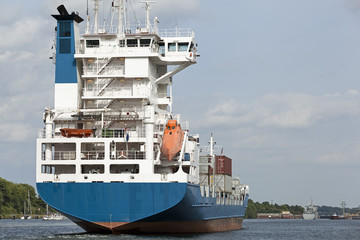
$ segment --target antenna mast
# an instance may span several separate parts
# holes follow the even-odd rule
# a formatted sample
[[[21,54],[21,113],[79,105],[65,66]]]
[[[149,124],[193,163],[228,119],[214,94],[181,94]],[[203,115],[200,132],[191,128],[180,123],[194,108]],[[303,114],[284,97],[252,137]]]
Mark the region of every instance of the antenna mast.
[[[86,34],[89,34],[90,32],[90,23],[89,8],[89,0],[87,0],[87,9],[86,16],[87,14],[86,29]]]
[[[150,3],[156,3],[156,1],[141,1],[139,2],[144,3],[146,4],[145,8],[146,14],[145,18],[146,20],[146,27],[148,31],[149,33],[151,28],[150,17],[150,10],[149,12],[150,8],[151,10]]]
[[[94,4],[95,2],[94,7],[94,33],[97,34],[98,32],[98,18],[99,2],[101,0],[94,0]]]
[[[119,37],[123,37],[123,33],[125,32],[123,30],[124,26],[123,28],[124,24],[123,22],[124,10],[124,0],[118,0],[118,35]]]

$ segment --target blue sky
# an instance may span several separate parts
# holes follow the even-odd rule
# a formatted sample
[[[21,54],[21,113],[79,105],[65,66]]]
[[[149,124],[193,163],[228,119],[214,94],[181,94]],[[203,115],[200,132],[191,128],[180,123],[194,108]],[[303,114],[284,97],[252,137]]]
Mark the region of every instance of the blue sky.
[[[192,133],[200,133],[202,144],[207,143],[210,132],[214,133],[218,145],[224,146],[224,153],[233,158],[233,174],[240,176],[242,182],[250,184],[251,198],[256,201],[272,201],[280,204],[284,203],[306,205],[312,197],[315,204],[339,206],[343,200],[351,207],[360,206],[360,192],[356,189],[360,167],[360,0],[241,0],[237,1],[189,0],[159,0],[153,6],[152,17],[157,16],[160,21],[160,28],[177,26],[195,29],[200,56],[197,64],[174,76],[174,112],[182,114],[182,119],[189,120]],[[0,30],[2,38],[0,42],[1,97],[0,110],[0,176],[15,182],[35,183],[35,140],[38,129],[42,128],[42,111],[47,106],[53,106],[54,68],[49,59],[55,21],[50,15],[56,13],[57,4],[65,4],[69,11],[79,11],[83,17],[86,0],[70,1],[20,0],[16,1],[1,1],[0,6]],[[138,18],[142,21],[144,14],[138,3],[132,0]]]

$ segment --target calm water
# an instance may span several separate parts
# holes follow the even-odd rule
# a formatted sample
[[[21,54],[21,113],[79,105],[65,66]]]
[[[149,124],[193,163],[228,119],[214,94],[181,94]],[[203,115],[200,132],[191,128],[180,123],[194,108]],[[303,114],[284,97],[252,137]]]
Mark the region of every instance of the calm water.
[[[251,240],[272,239],[276,240],[283,239],[290,240],[335,239],[360,239],[360,220],[317,220],[313,221],[297,220],[244,220],[243,229],[238,231],[234,231],[222,233],[195,235],[168,235],[164,236],[156,235],[143,235],[139,236],[133,235],[97,235],[84,233],[82,229],[78,227],[70,221],[67,220],[61,221],[23,220],[0,220],[0,240],[4,239],[8,240],[13,239],[19,240],[24,239],[49,239],[56,240],[64,239],[68,240],[87,239],[113,240],[117,239],[121,240],[134,239],[139,240],[148,239],[152,240],[167,239],[181,239],[188,240],[192,239],[215,240],[223,240],[242,239]]]

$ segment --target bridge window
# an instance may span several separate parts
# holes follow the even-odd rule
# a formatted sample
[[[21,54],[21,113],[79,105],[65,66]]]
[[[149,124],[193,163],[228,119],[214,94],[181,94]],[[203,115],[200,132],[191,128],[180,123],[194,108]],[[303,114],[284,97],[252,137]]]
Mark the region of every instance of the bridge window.
[[[89,48],[98,48],[100,44],[99,40],[86,40],[86,47]]]
[[[140,39],[140,47],[149,47],[151,42],[151,39]]]
[[[175,52],[176,50],[176,43],[168,43],[168,51],[171,52]]]
[[[178,51],[181,52],[186,52],[188,48],[189,43],[178,43]]]
[[[127,47],[138,47],[138,40],[136,39],[127,39]]]
[[[165,46],[164,42],[159,42],[159,53],[163,56],[165,56]]]

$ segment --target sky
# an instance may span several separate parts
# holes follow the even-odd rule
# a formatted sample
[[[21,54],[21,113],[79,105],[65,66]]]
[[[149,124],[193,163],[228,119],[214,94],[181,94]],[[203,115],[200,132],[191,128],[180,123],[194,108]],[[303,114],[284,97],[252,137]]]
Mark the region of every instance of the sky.
[[[204,146],[213,132],[218,146],[222,146],[225,154],[233,159],[233,176],[239,176],[242,183],[250,184],[250,196],[254,201],[306,206],[312,199],[316,205],[340,206],[341,201],[345,201],[348,207],[360,206],[360,192],[357,187],[359,182],[360,160],[360,0],[246,0],[230,1],[198,0],[158,0],[153,6],[151,17],[157,16],[161,22],[159,28],[189,27],[195,30],[200,56],[197,63],[174,76],[174,113],[182,113],[182,120],[190,121],[190,133],[199,135]],[[42,112],[46,106],[53,107],[54,91],[54,67],[50,59],[56,21],[49,15],[57,13],[56,7],[64,3],[69,11],[78,11],[85,19],[86,0],[19,0],[0,2],[0,100],[0,177],[15,182],[35,185],[35,143],[38,130],[43,128]],[[144,21],[144,11],[138,1],[131,0],[135,14],[129,9],[129,19]],[[107,12],[103,11],[100,17],[107,16]],[[103,0],[104,4],[111,1]]]

